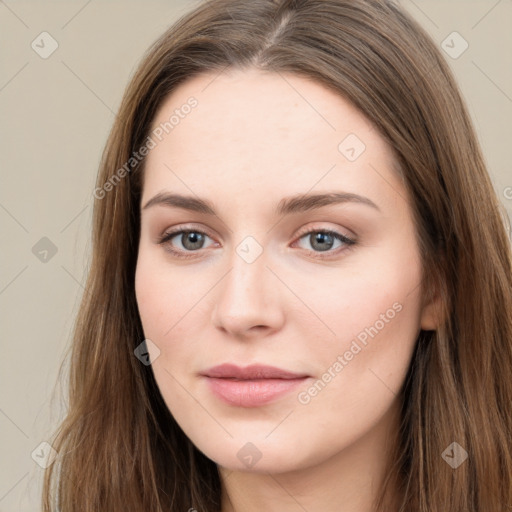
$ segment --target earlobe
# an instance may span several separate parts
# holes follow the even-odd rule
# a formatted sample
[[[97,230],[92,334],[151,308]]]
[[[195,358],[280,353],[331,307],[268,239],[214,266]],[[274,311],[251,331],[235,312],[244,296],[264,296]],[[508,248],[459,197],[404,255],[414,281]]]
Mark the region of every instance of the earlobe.
[[[430,304],[424,307],[422,312],[420,325],[422,330],[429,331],[435,330],[439,327],[438,315],[437,315],[434,307],[434,303],[430,303]]]
[[[422,330],[429,331],[437,330],[444,320],[444,312],[442,296],[440,292],[436,291],[424,305],[421,313],[420,326]]]

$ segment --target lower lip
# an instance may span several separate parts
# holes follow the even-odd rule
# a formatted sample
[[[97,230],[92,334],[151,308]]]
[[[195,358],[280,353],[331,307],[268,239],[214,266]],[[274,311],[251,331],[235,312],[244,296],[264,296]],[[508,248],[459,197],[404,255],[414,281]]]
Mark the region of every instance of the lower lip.
[[[218,378],[206,377],[210,390],[218,397],[225,402],[231,405],[243,407],[257,407],[269,403],[290,392],[305,381],[308,377],[293,379],[271,379],[249,380],[236,380],[224,378]]]

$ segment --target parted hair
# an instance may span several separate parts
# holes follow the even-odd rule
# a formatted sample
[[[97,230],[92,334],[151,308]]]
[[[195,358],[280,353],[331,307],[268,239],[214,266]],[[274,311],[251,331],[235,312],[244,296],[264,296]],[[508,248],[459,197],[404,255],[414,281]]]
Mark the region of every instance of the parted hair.
[[[388,469],[375,504],[375,511],[393,512],[386,506],[388,493],[398,491],[400,512],[503,512],[512,510],[512,263],[510,242],[502,208],[492,185],[475,130],[454,77],[439,48],[420,25],[393,0],[205,0],[171,26],[147,51],[128,84],[103,153],[97,178],[98,188],[111,179],[147,138],[158,107],[177,86],[197,74],[237,68],[301,75],[333,90],[357,108],[369,120],[392,149],[410,199],[422,261],[424,297],[442,296],[442,321],[435,331],[420,331],[409,370],[399,394],[401,418]],[[138,361],[133,352],[144,338],[135,295],[134,281],[140,232],[140,204],[144,158],[110,192],[94,199],[92,249],[85,290],[75,323],[69,355],[68,403],[65,418],[56,429],[52,443],[59,455],[45,473],[42,507],[44,512],[156,512],[183,511],[220,512],[221,488],[217,465],[198,450],[179,427],[162,399],[151,369]],[[454,470],[441,455],[455,441],[468,452],[468,459]]]

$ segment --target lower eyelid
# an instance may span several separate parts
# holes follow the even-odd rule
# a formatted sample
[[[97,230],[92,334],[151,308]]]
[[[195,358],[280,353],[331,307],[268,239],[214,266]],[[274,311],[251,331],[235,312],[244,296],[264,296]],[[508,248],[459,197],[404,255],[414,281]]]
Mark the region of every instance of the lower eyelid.
[[[188,228],[183,228],[178,230],[166,233],[160,237],[159,244],[164,245],[168,245],[172,248],[165,249],[169,252],[185,257],[191,257],[212,246],[218,245],[214,238],[204,231],[198,229]],[[316,251],[309,249],[302,249],[314,254],[320,258],[333,256],[353,246],[356,242],[353,238],[331,229],[324,229],[318,228],[310,230],[298,235],[292,244],[295,244],[305,237],[314,233],[323,233],[332,235],[337,240],[345,244],[345,248],[339,247],[333,250],[321,251]],[[172,247],[169,242],[175,237],[188,232],[192,232],[201,234],[213,241],[209,246],[194,250],[186,250]]]
[[[212,240],[213,244],[212,245],[216,243],[214,239],[207,233],[203,231],[191,229],[182,229],[174,232],[166,233],[161,237],[160,243],[169,243],[174,237],[181,236],[186,233],[198,233],[202,235],[211,240]],[[195,251],[186,251],[189,252],[198,252],[202,249],[199,249]]]

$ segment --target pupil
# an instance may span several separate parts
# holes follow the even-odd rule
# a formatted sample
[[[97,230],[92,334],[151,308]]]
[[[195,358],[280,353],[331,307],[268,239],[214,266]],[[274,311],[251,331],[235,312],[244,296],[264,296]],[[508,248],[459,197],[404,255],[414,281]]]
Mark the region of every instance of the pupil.
[[[316,248],[320,249],[321,251],[326,250],[331,248],[333,243],[332,235],[325,233],[317,233],[316,235],[312,235],[314,238],[314,243],[311,244],[314,248],[316,244],[317,246]],[[317,245],[317,241],[319,244],[321,245]],[[327,242],[327,248],[325,245]],[[326,243],[326,239],[327,237],[327,241]]]
[[[190,232],[186,234],[184,234],[185,239],[184,241],[182,240],[183,245],[188,249],[195,249],[200,248],[201,243],[202,241],[203,235],[195,232]]]

